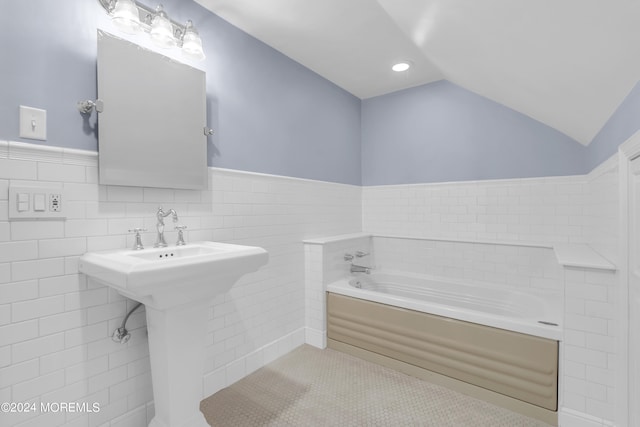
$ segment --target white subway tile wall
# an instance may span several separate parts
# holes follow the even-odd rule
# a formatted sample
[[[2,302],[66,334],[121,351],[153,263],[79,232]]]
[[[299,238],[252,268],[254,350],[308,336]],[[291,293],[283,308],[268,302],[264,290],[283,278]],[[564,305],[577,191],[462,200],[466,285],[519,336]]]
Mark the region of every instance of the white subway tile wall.
[[[601,165],[589,175],[588,197],[583,210],[583,221],[586,228],[586,238],[590,245],[604,256],[614,263],[618,261],[618,250],[619,220],[618,216],[619,204],[619,177],[617,159],[617,155]]]
[[[550,243],[585,243],[585,227],[580,220],[588,194],[588,186],[583,176],[565,177],[422,184],[363,187],[363,230],[374,234],[419,237]]]
[[[127,325],[135,337],[125,346],[112,342],[110,335],[133,304],[114,292],[77,275],[77,258],[87,251],[133,246],[129,228],[144,227],[143,242],[150,247],[156,238],[154,213],[159,205],[177,210],[187,241],[214,240],[266,247],[271,257],[268,266],[240,280],[229,293],[214,300],[210,313],[203,395],[209,395],[309,340],[309,331],[324,331],[324,313],[318,304],[322,284],[347,270],[340,258],[343,251],[361,250],[359,241],[355,246],[334,244],[326,254],[303,246],[302,239],[366,231],[374,234],[543,243],[589,243],[614,263],[617,252],[617,170],[613,161],[588,176],[376,187],[361,187],[216,169],[210,169],[211,181],[207,192],[97,185],[96,154],[66,149],[40,151],[41,146],[0,142],[0,400],[11,401],[18,397],[34,403],[77,401],[100,403],[100,413],[3,414],[0,424],[14,426],[57,426],[140,425],[154,416],[143,309],[131,316]],[[605,421],[612,419],[615,366],[615,274],[581,269],[566,269],[561,277],[565,282],[565,341],[561,369],[561,407]],[[376,254],[372,262],[386,268],[405,268],[523,286],[552,288],[558,275],[545,248],[525,248],[517,255],[480,244],[436,245],[412,243],[413,258],[397,248]],[[20,223],[7,221],[8,185],[35,184],[39,181],[65,186],[67,220]],[[317,260],[321,257],[322,271],[304,262],[305,251]],[[461,268],[458,250],[473,259]],[[174,231],[166,232],[169,243],[178,237]],[[370,249],[384,251],[377,246],[374,238]]]
[[[305,341],[319,348],[326,348],[326,325],[324,285],[323,256],[323,245],[304,244],[305,256]]]
[[[134,304],[107,288],[87,280],[77,272],[77,260],[84,252],[133,246],[133,238],[126,230],[139,226],[150,230],[142,235],[144,244],[150,248],[155,240],[155,212],[159,205],[177,210],[187,241],[209,240],[261,246],[269,250],[269,265],[239,281],[232,291],[212,302],[203,388],[205,397],[304,343],[305,304],[303,239],[312,237],[357,232],[361,227],[361,188],[354,186],[216,169],[210,169],[210,190],[196,191],[97,185],[96,154],[64,149],[43,149],[25,143],[0,143],[0,199],[0,396],[3,401],[35,402],[39,408],[40,402],[99,402],[99,413],[28,413],[0,415],[2,426],[103,426],[147,425],[153,415],[152,393],[144,309],[136,311],[126,323],[133,337],[126,346],[111,341],[111,335]],[[64,186],[66,221],[8,222],[8,185],[36,185],[40,181]],[[166,232],[168,243],[178,239],[174,230]]]
[[[306,342],[320,348],[326,347],[326,285],[349,275],[350,262],[344,259],[346,253],[353,254],[359,251],[372,254],[370,237],[355,238],[322,244],[305,244],[305,294]],[[370,261],[365,258],[355,258],[353,263],[359,263],[366,266]]]
[[[497,285],[519,288],[532,288],[561,293],[563,279],[562,268],[558,263],[551,248],[482,243],[399,238],[375,236],[373,240],[373,251],[376,268],[453,279],[463,280],[467,283],[480,285],[484,284]]]
[[[611,421],[615,420],[614,408],[616,366],[617,362],[615,336],[616,326],[615,309],[617,276],[615,272],[584,269],[566,268],[565,273],[565,331],[563,347],[564,357],[564,367],[562,371],[563,389],[563,407],[587,414],[602,420]]]

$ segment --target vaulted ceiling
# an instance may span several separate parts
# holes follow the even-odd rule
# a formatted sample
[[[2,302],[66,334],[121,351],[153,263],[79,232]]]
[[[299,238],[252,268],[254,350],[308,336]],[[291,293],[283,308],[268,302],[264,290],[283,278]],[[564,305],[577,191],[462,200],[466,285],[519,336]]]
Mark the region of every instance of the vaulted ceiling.
[[[443,79],[507,106],[562,132],[587,146],[640,78],[640,1],[634,0],[195,0],[214,13],[358,97],[363,99]],[[410,60],[414,65],[402,74],[391,71],[391,65],[401,60]]]

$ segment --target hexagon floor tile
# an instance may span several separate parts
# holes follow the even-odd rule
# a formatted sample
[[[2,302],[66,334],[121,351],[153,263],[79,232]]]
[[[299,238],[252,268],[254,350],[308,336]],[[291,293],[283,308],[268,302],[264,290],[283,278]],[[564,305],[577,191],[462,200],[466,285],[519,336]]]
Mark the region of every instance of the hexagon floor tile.
[[[201,409],[211,426],[230,427],[276,426],[280,427],[335,426],[343,427],[356,426],[495,427],[549,427],[547,424],[439,386],[331,349],[322,350],[304,345],[202,401]]]

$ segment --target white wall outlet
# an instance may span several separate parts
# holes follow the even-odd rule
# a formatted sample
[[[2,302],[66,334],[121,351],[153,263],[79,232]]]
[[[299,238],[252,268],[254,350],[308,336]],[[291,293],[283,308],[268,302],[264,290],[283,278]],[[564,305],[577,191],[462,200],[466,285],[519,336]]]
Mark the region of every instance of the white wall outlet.
[[[15,186],[9,186],[9,220],[67,219],[63,209],[64,188],[55,186],[38,186],[34,185],[33,187]]]
[[[62,203],[62,199],[61,194],[50,194],[50,203],[49,210],[52,212],[60,212],[62,208],[61,203]]]
[[[46,110],[23,106],[20,106],[19,132],[19,136],[23,138],[39,140],[46,140],[47,125],[46,122]]]

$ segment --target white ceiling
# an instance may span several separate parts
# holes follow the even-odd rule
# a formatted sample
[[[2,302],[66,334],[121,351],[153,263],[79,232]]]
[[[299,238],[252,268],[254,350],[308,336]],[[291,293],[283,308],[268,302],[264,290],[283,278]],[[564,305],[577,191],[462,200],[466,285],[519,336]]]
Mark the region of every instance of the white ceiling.
[[[439,80],[445,79],[527,115],[556,129],[587,146],[640,78],[640,0],[630,0],[195,0],[214,13],[362,99]],[[408,72],[397,73],[390,70],[392,63],[408,58],[414,65]]]

